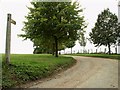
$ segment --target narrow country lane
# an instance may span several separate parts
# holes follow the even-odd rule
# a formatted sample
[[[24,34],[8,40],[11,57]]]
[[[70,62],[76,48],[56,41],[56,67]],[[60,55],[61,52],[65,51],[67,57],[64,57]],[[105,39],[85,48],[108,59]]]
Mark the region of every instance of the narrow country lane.
[[[97,58],[87,57],[77,56],[73,56],[77,61],[76,65],[75,65],[72,67],[63,72],[60,73],[51,78],[49,78],[45,80],[38,82],[40,83],[34,84],[30,87],[28,88],[118,88],[118,61],[116,60],[109,59]]]

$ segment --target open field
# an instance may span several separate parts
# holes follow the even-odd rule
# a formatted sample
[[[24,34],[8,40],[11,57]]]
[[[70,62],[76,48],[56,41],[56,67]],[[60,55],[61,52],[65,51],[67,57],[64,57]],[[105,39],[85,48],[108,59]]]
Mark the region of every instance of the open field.
[[[12,54],[11,57],[11,65],[9,66],[5,65],[4,62],[4,54],[2,57],[3,61],[2,68],[3,71],[2,72],[3,77],[2,78],[2,87],[5,88],[15,87],[28,82],[33,81],[47,77],[48,77],[53,74],[58,72],[71,66],[76,62],[72,57],[65,57],[61,56],[57,58],[56,58],[53,56],[45,54],[41,55],[37,54]]]
[[[105,58],[116,59],[120,60],[120,53],[119,55],[115,54],[117,55],[112,54],[114,55],[102,54],[71,54],[69,55],[76,56],[81,56],[94,57]]]

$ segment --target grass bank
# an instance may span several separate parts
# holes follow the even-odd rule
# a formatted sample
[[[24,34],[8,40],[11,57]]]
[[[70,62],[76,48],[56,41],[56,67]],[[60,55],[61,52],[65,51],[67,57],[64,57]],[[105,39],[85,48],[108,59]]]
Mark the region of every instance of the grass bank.
[[[44,78],[51,76],[53,74],[58,72],[71,66],[75,63],[75,60],[73,58],[69,57],[65,57],[61,56],[57,58],[53,56],[49,55],[30,54],[14,54],[12,55],[11,56],[11,64],[10,66],[6,66],[5,63],[3,62],[2,67],[2,87],[4,88],[8,88],[15,87],[28,82],[33,81]],[[4,62],[4,55],[2,56],[3,60]]]
[[[71,54],[74,56],[82,56],[93,57],[106,58],[115,59],[120,60],[120,55],[115,54],[117,55],[112,54],[114,55],[102,54]]]

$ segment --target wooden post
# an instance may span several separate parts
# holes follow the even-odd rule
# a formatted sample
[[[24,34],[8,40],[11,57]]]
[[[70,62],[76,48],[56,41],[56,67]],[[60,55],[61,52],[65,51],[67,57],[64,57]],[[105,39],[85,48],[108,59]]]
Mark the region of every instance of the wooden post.
[[[7,24],[6,37],[6,46],[5,55],[6,63],[9,64],[10,64],[10,49],[11,35],[11,14],[7,14]]]
[[[120,23],[120,0],[118,3],[118,23]],[[119,53],[116,54],[120,54],[120,37],[118,37],[118,47],[117,50],[118,48],[117,52]]]

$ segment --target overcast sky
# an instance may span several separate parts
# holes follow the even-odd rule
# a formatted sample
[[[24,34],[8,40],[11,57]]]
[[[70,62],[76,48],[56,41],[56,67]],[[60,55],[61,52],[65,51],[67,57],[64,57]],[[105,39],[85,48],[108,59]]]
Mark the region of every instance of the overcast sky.
[[[11,29],[12,34],[11,39],[11,53],[32,53],[33,51],[33,45],[31,41],[27,40],[28,41],[23,41],[23,38],[18,37],[17,35],[23,33],[25,33],[20,30],[23,28],[23,21],[25,20],[24,16],[27,15],[28,11],[29,11],[26,6],[30,6],[30,1],[32,0],[0,0],[0,46],[0,53],[4,53],[5,51],[5,47],[6,31],[7,17],[7,13],[11,13],[12,15],[12,19],[14,19],[15,20],[17,24],[16,25],[12,25]],[[117,16],[118,14],[118,0],[78,0],[78,3],[79,1],[81,5],[84,10],[83,14],[85,17],[86,22],[88,23],[88,27],[86,28],[86,32],[87,32],[86,36],[88,36],[89,33],[94,26],[95,21],[96,23],[97,15],[102,11],[107,8],[109,8],[111,12],[116,14]],[[86,49],[95,49],[94,46],[89,43],[87,43]],[[81,48],[79,44],[77,42],[77,44],[73,49],[73,51],[77,51]],[[69,49],[65,50],[68,52],[69,52]],[[103,49],[105,48],[100,48]]]

